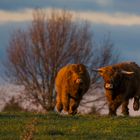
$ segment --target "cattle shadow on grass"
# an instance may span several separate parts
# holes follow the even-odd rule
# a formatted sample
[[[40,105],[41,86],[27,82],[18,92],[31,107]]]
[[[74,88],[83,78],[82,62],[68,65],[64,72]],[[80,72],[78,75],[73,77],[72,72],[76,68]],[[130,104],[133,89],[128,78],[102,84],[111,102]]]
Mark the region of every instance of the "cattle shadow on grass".
[[[48,135],[53,136],[64,136],[64,133],[58,130],[50,130],[46,133],[48,133]]]

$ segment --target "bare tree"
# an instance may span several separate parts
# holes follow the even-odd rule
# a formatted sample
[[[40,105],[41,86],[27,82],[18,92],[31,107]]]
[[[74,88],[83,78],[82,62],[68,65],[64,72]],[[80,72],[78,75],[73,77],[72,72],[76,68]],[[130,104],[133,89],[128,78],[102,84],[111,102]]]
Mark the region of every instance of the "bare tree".
[[[37,102],[41,104],[44,109],[48,110],[53,109],[54,105],[54,96],[55,98],[54,86],[55,78],[57,73],[60,68],[69,63],[82,63],[88,66],[89,68],[95,66],[103,65],[109,63],[112,58],[112,50],[111,46],[104,46],[95,56],[94,51],[97,47],[93,42],[93,36],[88,23],[84,22],[80,24],[72,19],[72,14],[64,10],[59,12],[52,9],[51,15],[47,16],[44,11],[39,10],[35,10],[33,14],[33,18],[31,26],[29,26],[27,30],[18,30],[13,33],[9,42],[9,46],[7,52],[8,60],[6,63],[6,69],[7,75],[12,77],[15,82],[21,85],[24,85],[26,92],[30,98],[34,98]],[[94,74],[91,74],[93,78],[97,79]]]
[[[91,65],[89,69],[92,82],[93,85],[95,83],[98,88],[99,86],[101,81],[99,80],[101,80],[99,75],[98,74],[98,73],[92,71],[93,68],[99,68],[104,66],[113,64],[119,61],[120,55],[118,51],[114,48],[114,45],[110,38],[110,36],[111,35],[107,34],[102,41],[95,46],[93,48],[92,57],[93,55],[92,63],[90,63]],[[95,88],[95,84],[93,87]]]

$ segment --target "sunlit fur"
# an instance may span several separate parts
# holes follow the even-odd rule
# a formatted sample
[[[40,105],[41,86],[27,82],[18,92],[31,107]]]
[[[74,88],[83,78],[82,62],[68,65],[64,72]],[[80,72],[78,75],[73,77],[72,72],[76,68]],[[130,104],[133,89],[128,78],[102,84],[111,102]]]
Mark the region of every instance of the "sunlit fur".
[[[111,66],[107,66],[102,68],[100,68],[100,74],[103,78],[105,83],[113,83],[114,88],[112,90],[106,89],[106,93],[105,94],[107,98],[108,102],[109,110],[109,115],[116,115],[116,111],[119,106],[122,105],[122,113],[125,115],[129,115],[129,111],[128,107],[129,99],[134,98],[134,102],[133,106],[134,110],[138,110],[139,108],[140,87],[140,68],[136,63],[132,62],[124,62],[122,63],[116,64]],[[122,70],[128,71],[134,73],[126,74],[122,73]]]
[[[71,64],[64,67],[58,72],[55,82],[55,86],[57,94],[56,99],[56,108],[60,113],[63,109],[65,113],[66,112],[68,112],[70,114],[76,114],[77,110],[77,106],[78,107],[81,100],[83,96],[87,91],[89,87],[90,83],[90,79],[88,71],[87,71],[85,66],[82,64]]]

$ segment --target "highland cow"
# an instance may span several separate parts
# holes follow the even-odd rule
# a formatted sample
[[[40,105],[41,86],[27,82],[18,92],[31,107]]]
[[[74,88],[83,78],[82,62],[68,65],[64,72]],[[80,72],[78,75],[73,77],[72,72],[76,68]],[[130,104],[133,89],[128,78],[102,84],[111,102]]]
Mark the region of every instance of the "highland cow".
[[[77,113],[77,107],[78,107],[81,100],[83,96],[87,91],[90,85],[90,79],[89,74],[86,68],[83,64],[70,64],[60,69],[56,77],[55,83],[56,93],[56,107],[55,107],[58,112],[64,111],[62,112],[65,114],[71,114],[73,115]]]
[[[140,68],[136,63],[132,62],[125,62],[117,64],[110,66],[108,66],[100,68],[97,70],[104,80],[104,87],[106,92],[105,94],[107,98],[108,102],[109,110],[109,115],[116,115],[116,112],[119,106],[122,105],[122,113],[125,115],[129,115],[129,108],[128,110],[129,99],[134,98],[133,108],[135,111],[139,109],[140,90]]]

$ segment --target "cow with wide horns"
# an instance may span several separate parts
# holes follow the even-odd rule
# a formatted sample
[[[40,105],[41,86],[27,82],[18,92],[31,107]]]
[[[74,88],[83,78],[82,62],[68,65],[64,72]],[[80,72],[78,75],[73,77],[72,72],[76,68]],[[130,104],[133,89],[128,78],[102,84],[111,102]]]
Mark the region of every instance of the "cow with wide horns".
[[[136,110],[134,111],[139,110],[140,89],[140,67],[134,62],[124,62],[122,63],[116,64],[109,66],[104,67],[97,69],[92,69],[95,71],[99,72],[99,74],[103,77],[104,81],[104,87],[106,92],[105,94],[108,102],[109,110],[109,115],[116,115],[116,112],[119,106],[122,105],[122,113],[125,115],[129,115],[129,108],[128,110],[129,99],[134,98],[133,109]]]

